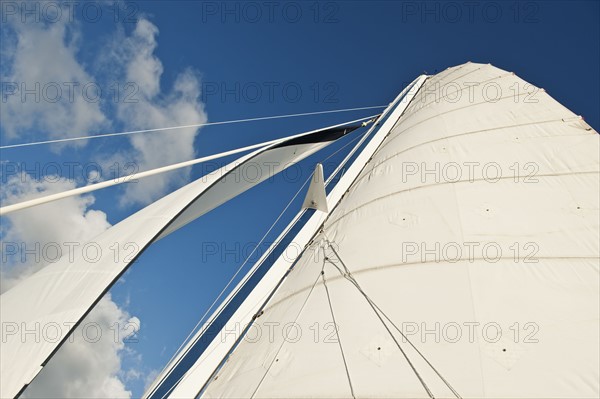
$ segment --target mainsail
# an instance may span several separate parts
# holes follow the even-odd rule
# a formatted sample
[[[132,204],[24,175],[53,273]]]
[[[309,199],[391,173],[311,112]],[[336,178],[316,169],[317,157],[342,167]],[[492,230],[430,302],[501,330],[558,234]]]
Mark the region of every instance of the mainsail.
[[[280,280],[264,278],[252,303],[245,302],[216,337],[205,337],[213,342],[172,390],[155,397],[274,398],[339,397],[386,397],[403,398],[463,397],[484,398],[597,397],[600,391],[599,377],[599,136],[588,124],[535,86],[510,73],[487,64],[466,63],[430,77],[393,122],[393,128],[373,153],[363,160],[344,195],[328,197],[329,215],[321,215],[307,246]]]

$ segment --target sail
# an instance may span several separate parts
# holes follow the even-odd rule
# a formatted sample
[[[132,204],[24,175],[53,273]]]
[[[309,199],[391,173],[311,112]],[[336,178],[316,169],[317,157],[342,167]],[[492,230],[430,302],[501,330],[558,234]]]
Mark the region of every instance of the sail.
[[[415,398],[442,397],[501,398],[599,397],[599,382],[599,215],[599,136],[587,123],[535,86],[510,73],[487,64],[466,63],[429,77],[343,196],[329,204],[330,212],[305,250],[249,323],[208,378],[188,378],[187,385],[196,387],[181,397],[239,398],[374,397]],[[235,335],[233,330],[223,330],[220,337]]]
[[[66,255],[57,262],[49,265],[0,296],[0,319],[3,327],[2,336],[0,379],[0,398],[12,398],[22,392],[98,300],[127,269],[147,246],[262,181],[303,159],[360,126],[337,126],[294,136],[253,152],[185,186],[134,214],[82,246],[82,250]],[[235,178],[250,165],[259,178],[253,179]],[[121,252],[132,255],[115,259],[115,244]],[[39,339],[47,328],[51,328],[51,339]]]

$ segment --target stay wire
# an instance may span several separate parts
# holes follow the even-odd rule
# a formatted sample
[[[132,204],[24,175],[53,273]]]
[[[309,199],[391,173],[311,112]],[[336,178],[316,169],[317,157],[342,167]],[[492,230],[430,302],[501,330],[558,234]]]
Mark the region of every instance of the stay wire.
[[[330,243],[330,247],[334,253],[338,258],[343,266],[346,272],[347,276],[351,278],[351,282],[369,299],[372,304],[388,321],[398,332],[410,345],[421,357],[427,364],[431,368],[458,399],[463,399],[460,395],[427,358],[412,342],[391,319],[362,289],[337,252]]]
[[[421,375],[419,373],[402,347],[375,307],[371,299],[362,289],[351,275],[349,271],[333,247],[330,244],[329,246],[345,269],[345,273],[333,262],[328,258],[325,259],[337,269],[342,276],[352,283],[365,298],[384,327],[399,349],[423,387],[431,399],[435,398],[433,394]]]
[[[326,281],[324,269],[325,263],[327,259],[325,256],[323,263],[323,268],[321,272],[322,281],[325,289],[332,318],[333,323],[339,346],[347,377],[352,397],[356,398],[353,387],[351,379],[347,362],[343,348],[340,335],[339,334],[338,325],[336,321],[335,316],[333,309],[329,290]]]
[[[332,110],[291,114],[230,120],[226,121],[209,122],[175,126],[149,129],[145,129],[130,131],[99,134],[41,141],[0,146],[0,149],[6,149],[41,145],[46,144],[52,144],[94,139],[111,137],[135,135],[135,134],[159,132],[189,128],[197,128],[207,126],[211,126],[241,123],[259,121],[291,118],[305,116],[318,115],[336,113],[385,108],[388,106],[373,106],[352,108]]]

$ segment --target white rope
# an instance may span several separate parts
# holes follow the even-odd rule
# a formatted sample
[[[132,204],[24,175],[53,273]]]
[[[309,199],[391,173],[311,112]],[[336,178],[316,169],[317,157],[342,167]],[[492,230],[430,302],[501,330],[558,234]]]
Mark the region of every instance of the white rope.
[[[124,183],[135,181],[141,178],[147,177],[190,166],[207,161],[258,148],[260,148],[280,142],[314,133],[318,131],[334,128],[358,122],[376,117],[374,115],[336,125],[278,139],[224,152],[212,155],[157,168],[146,171],[125,176],[111,180],[97,183],[50,195],[26,201],[11,205],[0,207],[0,216],[16,211],[58,200],[69,197],[83,194]]]
[[[0,149],[5,149],[38,145],[68,142],[82,140],[87,140],[101,138],[130,135],[143,133],[156,132],[196,127],[210,126],[267,120],[288,118],[324,114],[346,112],[373,109],[378,109],[388,107],[386,106],[374,106],[343,109],[293,114],[272,116],[251,118],[234,120],[202,123],[177,126],[149,129],[112,133],[85,136],[51,140],[0,146]]]

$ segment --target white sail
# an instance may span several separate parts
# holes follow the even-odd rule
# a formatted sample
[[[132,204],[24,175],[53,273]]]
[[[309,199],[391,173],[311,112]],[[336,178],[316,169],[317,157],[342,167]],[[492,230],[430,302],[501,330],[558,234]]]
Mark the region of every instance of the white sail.
[[[330,214],[295,264],[247,330],[225,355],[208,382],[203,373],[186,379],[187,392],[170,397],[193,397],[203,388],[202,397],[225,398],[391,397],[399,398],[456,397],[484,398],[599,397],[599,239],[599,136],[590,126],[543,91],[512,74],[489,65],[468,63],[429,77],[413,100],[341,200],[329,202]],[[232,346],[228,335],[225,346]]]
[[[299,135],[273,144],[244,156],[228,165],[187,185],[143,209],[119,223],[89,242],[81,244],[81,251],[66,255],[57,262],[49,265],[0,296],[2,335],[0,378],[0,398],[14,398],[27,386],[91,308],[147,246],[253,186],[310,155],[350,131],[343,126],[335,126]],[[253,170],[259,169],[256,180],[232,177],[250,163]],[[115,259],[115,250],[128,255]],[[44,331],[50,331],[51,335],[47,340]]]

